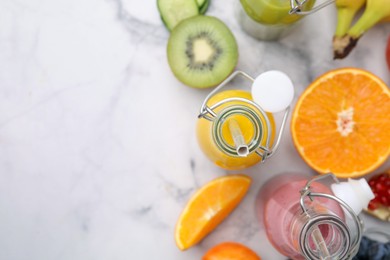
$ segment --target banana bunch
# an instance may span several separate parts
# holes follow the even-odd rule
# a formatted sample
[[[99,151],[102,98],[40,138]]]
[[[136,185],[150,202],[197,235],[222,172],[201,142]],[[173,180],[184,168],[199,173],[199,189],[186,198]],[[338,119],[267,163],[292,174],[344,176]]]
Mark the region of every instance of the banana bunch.
[[[337,16],[337,25],[333,40],[334,59],[341,59],[347,56],[356,45],[358,40],[365,32],[376,24],[381,21],[390,21],[390,0],[336,0]],[[365,4],[366,6],[362,15],[352,27],[350,26],[355,15]]]

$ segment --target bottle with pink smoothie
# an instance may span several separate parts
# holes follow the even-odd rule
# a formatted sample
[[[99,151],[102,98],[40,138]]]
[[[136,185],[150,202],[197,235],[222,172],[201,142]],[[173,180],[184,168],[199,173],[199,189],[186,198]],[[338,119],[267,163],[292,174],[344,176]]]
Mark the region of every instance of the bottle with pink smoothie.
[[[362,235],[362,222],[358,215],[374,196],[365,179],[355,180],[351,179],[347,182],[340,182],[331,174],[323,175],[310,179],[304,176],[295,174],[283,174],[272,179],[263,186],[258,195],[256,203],[257,213],[260,221],[266,232],[268,238],[273,246],[282,254],[292,259],[350,259],[357,253]],[[333,184],[329,185],[324,184],[326,179],[333,180]]]

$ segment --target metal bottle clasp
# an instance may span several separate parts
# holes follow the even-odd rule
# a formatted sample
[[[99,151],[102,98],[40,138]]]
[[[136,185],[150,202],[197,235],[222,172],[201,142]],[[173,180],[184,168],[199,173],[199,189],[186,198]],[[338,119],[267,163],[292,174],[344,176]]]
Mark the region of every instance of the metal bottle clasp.
[[[292,14],[305,15],[311,14],[335,2],[335,0],[329,0],[325,2],[320,4],[309,11],[302,11],[302,9],[303,5],[309,0],[290,0],[291,9],[288,14]]]
[[[342,200],[334,195],[323,193],[317,193],[312,191],[311,186],[312,183],[328,178],[332,178],[335,183],[339,183],[339,181],[335,175],[331,173],[325,174],[314,177],[306,183],[305,187],[300,191],[301,196],[300,199],[300,206],[304,214],[305,214],[310,218],[309,210],[305,203],[305,197],[309,198],[311,202],[316,197],[320,197],[325,198],[336,201],[352,219],[355,226],[356,224],[356,235],[358,239],[353,242],[349,234],[350,230],[348,227],[345,231],[347,234],[348,240],[347,238],[350,250],[345,252],[345,259],[349,259],[356,254],[359,248],[360,242],[362,237],[363,223],[361,219],[355,213],[351,207]],[[346,226],[346,223],[341,223],[341,221],[336,218],[332,217],[333,219],[328,221],[334,224],[338,222],[340,227]],[[307,255],[309,251],[304,248],[301,249],[309,259],[313,256]],[[303,241],[303,237],[299,240]],[[305,244],[302,241],[301,244]],[[318,217],[321,218],[322,216]]]
[[[237,101],[242,103],[246,103],[257,109],[259,113],[261,113],[264,118],[267,129],[271,129],[271,124],[267,115],[263,108],[258,104],[250,100],[244,98],[238,97],[227,98],[220,101],[210,106],[207,105],[208,102],[212,96],[213,96],[230,82],[236,77],[241,76],[252,83],[254,82],[254,78],[245,73],[241,71],[235,71],[212,91],[206,97],[201,106],[200,111],[198,118],[203,118],[210,121],[215,121],[218,117],[217,113],[213,110],[218,107],[228,102]],[[270,147],[270,143],[272,131],[267,131],[268,135],[267,134],[265,145],[263,145],[259,142],[254,145],[249,151],[254,152],[261,157],[261,162],[270,157],[276,152],[280,143],[290,109],[290,106],[285,109],[283,118],[276,141],[272,147]]]

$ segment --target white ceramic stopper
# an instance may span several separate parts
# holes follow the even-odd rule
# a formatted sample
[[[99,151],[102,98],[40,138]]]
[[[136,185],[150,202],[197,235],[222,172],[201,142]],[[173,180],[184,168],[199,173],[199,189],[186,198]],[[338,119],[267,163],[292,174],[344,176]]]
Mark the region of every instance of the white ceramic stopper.
[[[251,92],[253,100],[263,108],[267,112],[275,113],[283,110],[287,108],[291,103],[293,99],[294,95],[294,87],[292,82],[290,78],[284,73],[280,71],[273,70],[262,73],[258,76],[254,81]]]
[[[364,178],[357,180],[350,179],[346,182],[341,182],[337,184],[331,184],[331,188],[335,196],[339,198],[349,205],[357,215],[363,210],[361,209],[367,208],[370,201],[375,197],[372,191],[367,182]]]

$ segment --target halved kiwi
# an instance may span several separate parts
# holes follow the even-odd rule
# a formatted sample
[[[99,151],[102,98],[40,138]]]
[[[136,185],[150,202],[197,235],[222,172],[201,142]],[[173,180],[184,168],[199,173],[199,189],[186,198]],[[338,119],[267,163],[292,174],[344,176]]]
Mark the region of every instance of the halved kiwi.
[[[237,64],[238,56],[238,50],[236,41],[232,33],[226,25],[220,20],[214,17],[208,16],[195,16],[184,20],[177,25],[171,33],[168,43],[167,54],[170,67],[177,79],[189,86],[199,88],[204,88],[216,86],[220,83],[230,74]]]

